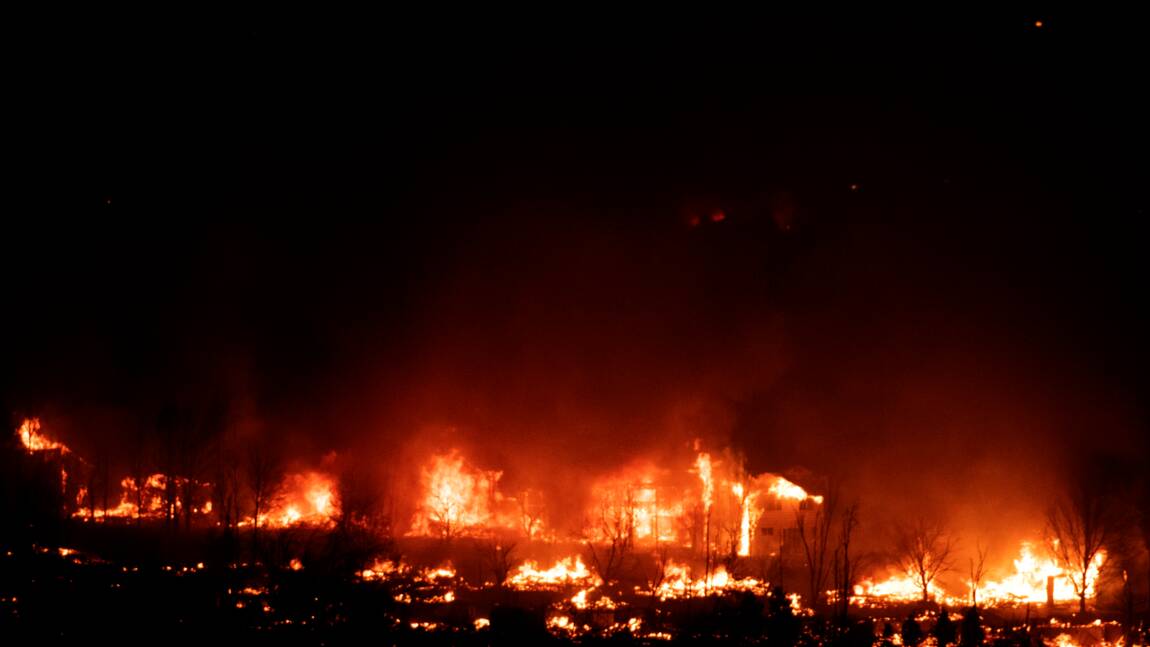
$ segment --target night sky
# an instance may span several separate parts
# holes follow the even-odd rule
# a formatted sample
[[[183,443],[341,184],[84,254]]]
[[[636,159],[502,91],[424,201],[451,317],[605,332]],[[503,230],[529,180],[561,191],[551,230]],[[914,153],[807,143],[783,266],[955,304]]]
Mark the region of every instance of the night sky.
[[[1142,97],[1146,43],[1137,17],[998,12],[952,18],[677,20],[675,26],[614,22],[603,30],[540,18],[533,28],[481,28],[464,17],[451,21],[311,22],[306,16],[241,18],[207,30],[170,25],[142,31],[109,15],[60,28],[21,55],[42,65],[22,73],[3,247],[5,322],[3,403],[15,416],[34,415],[77,448],[119,444],[152,427],[162,407],[225,403],[235,423],[304,457],[351,451],[385,462],[416,445],[455,443],[516,479],[580,479],[645,453],[684,448],[696,436],[743,451],[754,470],[808,469],[848,480],[881,515],[906,505],[946,506],[973,528],[992,511],[1036,516],[1059,472],[1085,454],[1128,462],[1147,453],[1146,366],[1147,101]],[[82,55],[52,55],[56,40],[83,43]]]

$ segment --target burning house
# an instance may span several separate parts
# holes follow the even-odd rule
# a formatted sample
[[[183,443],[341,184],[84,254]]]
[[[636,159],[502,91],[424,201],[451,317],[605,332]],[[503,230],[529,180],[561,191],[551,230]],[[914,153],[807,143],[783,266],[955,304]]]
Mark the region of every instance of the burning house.
[[[0,268],[6,313],[0,372],[0,643],[164,642],[267,644],[536,644],[610,641],[852,646],[1143,647],[1150,645],[1150,320],[1138,305],[1146,287],[1146,150],[1144,20],[995,8],[939,20],[816,19],[803,30],[775,17],[667,30],[610,19],[567,42],[554,32],[563,21],[517,20],[509,38],[439,12],[428,35],[407,19],[279,22],[283,11],[218,21],[184,41],[172,33],[179,22],[52,18],[48,35],[21,49],[20,63],[5,106],[32,106],[12,120]],[[201,70],[220,51],[225,65]]]

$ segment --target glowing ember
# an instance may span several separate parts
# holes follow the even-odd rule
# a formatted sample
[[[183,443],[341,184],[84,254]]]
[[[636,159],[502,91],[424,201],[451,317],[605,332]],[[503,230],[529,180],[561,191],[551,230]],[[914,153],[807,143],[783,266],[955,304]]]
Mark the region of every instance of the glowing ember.
[[[547,619],[547,627],[554,633],[564,635],[572,635],[580,631],[579,626],[575,623],[566,615],[559,615],[557,616],[552,616]]]
[[[86,488],[81,488],[78,497],[78,504],[89,509],[81,509],[73,513],[74,517],[85,519],[120,518],[164,518],[169,512],[174,516],[182,516],[185,511],[185,505],[181,494],[191,492],[196,500],[192,502],[190,512],[194,515],[205,515],[211,513],[210,483],[191,482],[181,477],[172,478],[170,484],[168,475],[160,473],[149,475],[138,487],[134,478],[126,477],[120,481],[120,499],[116,506],[105,510],[101,508],[92,509]],[[195,501],[201,501],[203,505],[197,505]]]
[[[397,564],[389,560],[385,561],[377,560],[372,564],[358,573],[359,577],[366,581],[379,580],[386,579],[394,575],[401,574],[406,574],[410,569],[404,564]]]
[[[448,563],[435,568],[425,569],[421,572],[419,578],[430,582],[434,582],[439,579],[448,579],[455,578],[457,573],[451,563]]]

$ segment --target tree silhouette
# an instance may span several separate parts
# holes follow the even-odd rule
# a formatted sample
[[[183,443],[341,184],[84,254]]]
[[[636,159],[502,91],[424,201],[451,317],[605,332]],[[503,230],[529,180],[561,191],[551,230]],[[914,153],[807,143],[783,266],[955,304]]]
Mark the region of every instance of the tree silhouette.
[[[831,541],[836,527],[842,532],[842,514],[851,510],[839,510],[840,499],[838,486],[831,486],[827,491],[821,504],[816,507],[813,513],[798,506],[795,511],[797,533],[803,548],[808,578],[808,601],[812,608],[817,608],[821,605],[827,586],[827,580],[832,575],[835,547]],[[849,548],[849,536],[846,541]]]
[[[920,517],[908,525],[897,525],[895,532],[895,558],[899,566],[907,573],[914,577],[921,589],[923,603],[929,602],[929,588],[939,574],[951,569],[951,555],[953,540],[949,531],[940,521]]]
[[[976,543],[976,556],[970,558],[969,563],[969,576],[971,600],[971,606],[977,608],[977,592],[981,584],[985,574],[985,563],[987,555],[986,548],[979,543]]]
[[[833,569],[840,615],[844,619],[848,616],[850,600],[850,596],[853,591],[855,574],[860,568],[859,557],[851,553],[852,535],[859,525],[858,514],[860,505],[858,501],[854,501],[843,509],[839,516],[837,545],[835,549]]]
[[[597,509],[596,529],[605,545],[601,550],[596,548],[594,538],[590,538],[585,542],[589,552],[592,564],[600,578],[606,583],[614,581],[618,576],[633,547],[635,518],[635,503],[631,487],[625,487],[621,493],[614,493],[603,498]]]
[[[1103,564],[1101,556],[1111,538],[1116,521],[1113,508],[1099,480],[1083,477],[1067,490],[1061,498],[1048,509],[1046,519],[1046,538],[1052,552],[1068,572],[1068,577],[1079,599],[1079,613],[1085,613],[1087,596],[1089,592],[1091,571],[1097,568],[1100,573]]]
[[[284,467],[279,455],[263,444],[254,441],[247,447],[247,480],[248,490],[252,505],[252,552],[258,551],[259,541],[259,531],[262,517],[278,498],[280,485],[283,479]]]

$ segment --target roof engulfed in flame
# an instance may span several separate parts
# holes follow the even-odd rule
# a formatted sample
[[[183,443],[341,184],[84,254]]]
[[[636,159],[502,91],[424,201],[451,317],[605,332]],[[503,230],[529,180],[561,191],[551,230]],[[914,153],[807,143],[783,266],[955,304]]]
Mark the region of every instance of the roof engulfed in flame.
[[[55,450],[60,450],[65,453],[69,453],[70,450],[62,443],[52,440],[40,432],[41,424],[39,418],[29,418],[24,420],[16,432],[27,452],[35,452]]]
[[[768,489],[768,492],[782,499],[786,499],[796,501],[802,501],[810,499],[819,504],[823,503],[823,497],[818,495],[811,495],[807,493],[805,489],[780,476],[775,479]]]

